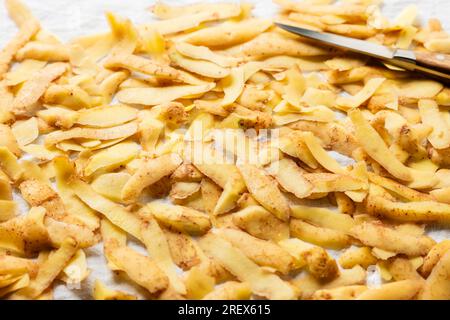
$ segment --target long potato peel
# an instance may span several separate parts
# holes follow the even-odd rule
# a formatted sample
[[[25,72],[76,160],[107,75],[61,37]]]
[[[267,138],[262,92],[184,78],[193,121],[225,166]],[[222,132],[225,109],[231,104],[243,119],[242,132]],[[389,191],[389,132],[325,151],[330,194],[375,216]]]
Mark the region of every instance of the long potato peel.
[[[412,176],[410,170],[405,166],[390,152],[382,139],[375,130],[370,125],[367,120],[365,120],[362,114],[359,110],[353,110],[349,112],[349,116],[355,126],[355,134],[357,139],[364,149],[373,159],[379,163],[390,173],[395,177],[401,180],[408,181],[412,181]]]
[[[171,284],[176,291],[181,294],[186,294],[186,288],[180,277],[176,274],[176,267],[171,257],[169,246],[162,230],[155,219],[150,215],[145,216],[144,220],[141,227],[141,232],[144,243],[148,250],[150,255],[154,258],[156,263],[167,276]]]
[[[105,216],[111,222],[138,239],[142,239],[140,231],[140,220],[136,215],[128,211],[122,206],[98,194],[86,183],[80,180],[75,180],[69,185],[73,191],[86,205]]]
[[[208,254],[214,256],[226,268],[235,275],[242,281],[249,282],[253,292],[272,299],[295,299],[295,293],[292,287],[277,276],[263,270],[245,256],[242,252],[235,248],[228,242],[213,234],[208,234],[200,240],[199,244]]]
[[[288,221],[290,214],[290,209],[289,205],[281,192],[266,173],[260,169],[250,165],[242,165],[238,167],[250,192],[265,208],[271,212],[278,218],[283,221]]]
[[[35,279],[30,282],[29,286],[22,289],[15,293],[11,298],[14,299],[30,299],[38,297],[51,283],[68,263],[75,254],[77,250],[77,242],[72,238],[67,238],[59,249],[50,257],[46,260],[37,275]]]

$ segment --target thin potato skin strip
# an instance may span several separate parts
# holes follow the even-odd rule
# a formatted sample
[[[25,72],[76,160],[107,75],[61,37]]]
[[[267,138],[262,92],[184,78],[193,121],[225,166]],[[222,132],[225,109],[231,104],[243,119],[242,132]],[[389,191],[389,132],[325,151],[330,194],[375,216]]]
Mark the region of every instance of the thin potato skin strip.
[[[433,127],[432,133],[428,137],[428,139],[433,146],[437,149],[445,149],[450,147],[450,125],[444,121],[441,117],[437,103],[433,100],[419,100],[418,106],[421,117],[424,124],[429,125]]]
[[[23,24],[17,36],[10,41],[5,48],[0,51],[0,79],[2,79],[9,68],[14,56],[40,29],[40,24],[33,20]]]
[[[163,229],[166,239],[168,243],[171,254],[172,259],[177,266],[186,271],[197,265],[201,263],[201,259],[198,252],[196,247],[192,239],[186,233],[172,231],[167,229]]]
[[[110,269],[114,271],[119,269],[112,261],[110,257],[106,251],[107,247],[111,245],[111,243],[117,244],[121,246],[125,246],[127,242],[127,236],[126,232],[121,229],[113,224],[107,219],[102,219],[101,221],[100,230],[103,241],[103,248],[105,251],[105,257],[107,260],[107,264]]]
[[[366,222],[351,228],[350,234],[361,241],[362,243],[366,245],[383,249],[389,251],[406,254],[406,255],[411,256],[425,255],[433,246],[435,242],[430,238],[423,236],[419,237],[403,233],[384,226]]]
[[[133,135],[137,132],[137,123],[131,123],[123,125],[110,128],[102,129],[80,128],[75,128],[65,131],[55,131],[45,137],[45,146],[53,146],[63,141],[75,138],[97,139],[104,140],[112,140],[122,138],[126,138]]]
[[[5,6],[11,19],[13,19],[17,26],[21,27],[22,26],[27,23],[27,22],[32,20],[37,22],[37,21],[30,10],[29,9],[21,0],[6,0],[5,2]]]
[[[221,55],[216,53],[212,51],[208,48],[203,46],[194,46],[187,43],[180,42],[175,44],[175,49],[184,56],[198,60],[204,60],[212,62],[224,68],[229,67],[235,67],[239,60],[236,58]]]
[[[411,189],[401,184],[387,178],[377,175],[373,173],[369,172],[368,176],[371,182],[379,185],[394,192],[410,201],[428,201],[433,199],[432,197],[424,193],[419,192],[413,189]]]
[[[206,77],[220,79],[226,77],[230,72],[229,70],[221,67],[211,62],[205,61],[200,61],[188,58],[183,56],[177,52],[173,51],[170,55],[170,57],[173,63],[186,70]]]
[[[185,12],[184,8],[180,10],[182,12],[181,16],[176,9],[177,14],[171,14],[169,19],[140,26],[140,29],[150,28],[151,29],[156,29],[160,34],[164,35],[176,33],[184,31],[198,27],[202,22],[215,21],[225,19],[237,16],[241,13],[241,7],[238,5],[231,6],[221,6],[198,11],[187,9]]]
[[[92,295],[95,300],[137,300],[137,297],[131,294],[129,294],[125,292],[117,290],[113,290],[106,287],[101,281],[97,279],[95,282],[93,291]]]
[[[15,58],[19,61],[22,61],[26,59],[30,59],[41,60],[51,62],[64,62],[69,61],[70,57],[70,53],[68,48],[63,45],[57,45],[47,44],[35,42],[30,42],[18,51]]]
[[[116,97],[120,102],[128,104],[137,104],[149,106],[153,106],[170,102],[182,98],[205,93],[215,87],[215,84],[211,84],[194,86],[187,85],[183,86],[184,85],[170,87],[156,88],[130,88],[119,91]]]
[[[425,256],[423,263],[419,270],[420,274],[425,277],[428,277],[431,272],[435,266],[436,264],[441,258],[450,248],[450,240],[443,240],[437,244],[428,252],[427,256]]]
[[[268,211],[262,207],[253,204],[233,214],[233,223],[240,228],[253,236],[265,240],[271,240],[275,242],[289,238],[289,224],[278,219]]]
[[[450,251],[448,250],[440,259],[432,270],[425,283],[423,290],[420,294],[420,299],[425,300],[448,300],[450,297],[449,291],[450,285],[448,274],[450,266]]]
[[[70,183],[70,186],[75,194],[85,203],[90,207],[105,216],[110,222],[132,235],[138,239],[141,239],[140,226],[141,225],[140,220],[136,215],[128,211],[123,207],[99,195],[87,184],[80,180],[77,180]]]
[[[27,145],[36,140],[39,135],[39,131],[37,119],[34,117],[27,120],[16,124],[12,127],[12,131],[19,145],[23,146]]]
[[[64,206],[59,196],[51,187],[46,184],[35,179],[24,180],[19,186],[19,189],[23,198],[33,207],[41,206],[45,208],[49,211],[48,216],[54,218],[58,220],[64,220],[66,214]]]
[[[292,215],[290,215],[294,218],[300,219],[322,227],[333,229],[344,232],[349,232],[351,228],[355,226],[354,220],[349,216],[340,214],[329,209],[324,208],[304,206],[300,205],[292,206],[291,205]]]
[[[147,289],[150,294],[157,295],[169,287],[169,281],[167,277],[156,264],[154,260],[137,252],[126,246],[119,246],[114,242],[106,248],[106,250],[114,263],[130,277],[134,281],[138,284]]]
[[[309,275],[292,281],[295,286],[299,288],[301,292],[300,294],[302,299],[307,299],[311,298],[315,291],[321,289],[325,290],[337,288],[345,286],[356,285],[362,285],[366,283],[366,272],[361,266],[357,266],[351,269],[342,270],[340,275],[335,279],[325,284],[323,284],[318,280],[313,277],[314,276]]]
[[[312,295],[312,300],[352,300],[358,297],[362,293],[367,290],[367,287],[363,285],[356,285],[352,286],[344,286],[339,288],[318,290]]]
[[[11,180],[16,181],[21,177],[23,173],[23,169],[20,166],[17,160],[17,157],[5,147],[0,147],[0,167],[4,172]]]
[[[85,108],[90,108],[92,104],[92,100],[87,92],[76,85],[51,85],[46,91],[43,99],[45,103],[50,104],[58,104],[75,110]]]
[[[118,105],[116,106],[102,107],[89,109],[84,111],[80,112],[77,118],[76,123],[82,125],[93,127],[105,128],[123,124],[130,121],[137,119],[137,109],[126,106]]]
[[[135,28],[131,20],[117,16],[111,12],[107,12],[106,17],[113,37],[116,42],[115,43],[112,48],[112,55],[123,54],[130,54],[134,52],[138,44],[138,32]]]
[[[5,80],[1,80],[3,81],[0,81],[0,122],[2,125],[5,123],[13,121],[15,117],[14,116],[11,111],[11,106],[14,99],[14,95],[13,94],[6,85]]]
[[[228,242],[213,234],[209,234],[200,240],[200,247],[210,255],[218,259],[221,264],[231,272],[235,274],[240,280],[249,282],[253,292],[260,295],[268,297],[270,299],[278,300],[295,299],[295,294],[293,288],[283,281],[276,275],[265,272],[245,256],[242,252],[235,248]]]
[[[330,32],[346,36],[350,36],[355,38],[364,39],[370,38],[376,34],[376,30],[374,28],[365,26],[348,24],[343,24],[341,25],[328,25],[326,28],[327,31]]]
[[[124,185],[130,177],[130,175],[126,173],[120,172],[117,173],[114,172],[110,173],[106,173],[100,175],[92,181],[91,185],[94,190],[98,193],[114,201],[119,203],[123,202],[121,195],[121,191]]]
[[[401,221],[420,222],[439,222],[445,224],[450,221],[450,205],[433,201],[417,201],[404,203],[400,202],[394,202],[379,196],[373,195],[374,196],[369,195],[367,202],[367,211],[371,214]]]
[[[143,164],[129,180],[125,185],[122,191],[122,198],[125,200],[136,198],[138,197],[144,188],[149,186],[156,182],[165,176],[172,174],[178,167],[182,163],[182,159],[176,154],[170,154],[154,159],[145,159]]]
[[[13,131],[11,127],[5,124],[0,124],[0,145],[4,147],[5,147],[16,156],[20,157],[22,152]]]
[[[283,159],[272,163],[271,167],[269,167],[268,172],[275,177],[280,185],[287,191],[293,193],[297,197],[301,199],[306,197],[310,195],[314,188],[310,181],[305,178],[303,174],[294,161],[287,159]]]
[[[339,164],[335,159],[330,156],[326,152],[321,146],[319,140],[312,134],[305,133],[302,138],[308,147],[311,153],[322,166],[329,171],[338,174],[342,174],[346,172]]]
[[[301,57],[316,56],[324,55],[328,52],[321,48],[301,42],[297,40],[282,37],[276,34],[270,33],[264,33],[242,45],[242,51],[246,56],[260,58],[267,58],[281,55]]]
[[[306,174],[304,175],[307,180],[311,182],[314,187],[312,191],[315,193],[342,192],[362,190],[366,188],[367,184],[363,181],[359,179],[353,177],[348,174],[346,175],[335,174],[325,173],[312,173],[310,174]]]
[[[423,286],[423,282],[419,280],[404,280],[402,281],[394,282],[382,285],[380,288],[369,289],[362,293],[357,297],[357,300],[410,300],[421,290]]]
[[[105,150],[101,151],[90,158],[85,168],[84,172],[86,176],[90,176],[99,170],[113,170],[127,163],[133,159],[138,155],[139,149],[138,145],[134,143],[129,143],[125,142],[111,147]]]
[[[309,223],[303,221],[299,219],[291,219],[290,224],[290,233],[292,237],[308,242],[315,244],[319,246],[336,250],[345,248],[351,245],[353,241],[351,237],[348,234],[341,231],[328,228],[324,227],[318,227]]]
[[[19,93],[15,98],[13,102],[12,108],[12,112],[17,115],[26,115],[33,112],[32,107],[33,104],[38,101],[40,97],[44,94],[46,90],[54,80],[61,76],[67,69],[67,65],[63,63],[56,63],[48,65],[33,75],[33,77],[24,84]]]
[[[70,163],[69,159],[65,157],[56,157],[53,161],[53,169],[55,173],[55,178],[59,196],[60,196],[66,210],[71,215],[76,215],[78,219],[82,221],[87,227],[93,230],[99,227],[99,219],[93,210],[84,204],[74,193],[69,185],[75,173],[75,169],[72,163]]]
[[[203,12],[208,12],[220,14],[224,12],[232,12],[237,15],[241,12],[241,8],[239,4],[229,3],[216,3],[214,4],[200,3],[192,5],[182,6],[173,6],[165,4],[161,2],[157,2],[151,9],[154,15],[161,19],[169,19],[179,17],[183,15],[189,15],[198,13]]]
[[[254,37],[263,32],[272,25],[271,21],[259,19],[251,19],[246,21],[234,24],[229,23],[197,31],[187,35],[184,41],[194,45],[201,45],[209,47],[222,47],[229,46],[246,41]]]
[[[320,123],[313,121],[298,121],[288,126],[290,128],[296,130],[309,131],[313,133],[317,137],[321,140],[326,150],[330,149],[351,157],[353,152],[359,147],[359,143],[354,135],[341,125],[337,123]]]
[[[379,163],[394,176],[400,180],[409,181],[413,180],[410,170],[405,166],[388,150],[386,145],[376,131],[370,125],[359,110],[353,110],[349,112],[349,116],[354,124],[355,126],[355,133],[356,137],[367,153],[375,160]]]
[[[236,67],[231,70],[230,75],[222,80],[222,84],[224,91],[224,98],[221,104],[223,106],[227,106],[231,104],[236,101],[241,94],[244,88],[245,80],[245,70],[241,67]]]
[[[322,280],[329,281],[337,278],[340,274],[336,261],[328,254],[326,250],[320,247],[309,244],[298,239],[286,239],[278,243],[281,247],[290,253],[295,260],[295,267],[306,267],[309,272],[316,278]]]
[[[241,193],[245,191],[245,184],[242,179],[241,175],[237,175],[230,177],[226,184],[225,183],[224,189],[215,206],[213,210],[213,215],[220,215],[226,213],[234,208],[239,197],[240,197]]]
[[[188,207],[164,204],[159,201],[155,201],[148,204],[147,208],[160,223],[164,224],[167,228],[192,235],[200,235],[205,233],[211,229],[212,225],[210,217],[199,211]]]
[[[287,274],[293,267],[294,262],[291,256],[281,248],[269,242],[255,238],[242,231],[235,230],[230,228],[223,228],[218,230],[220,236],[224,238],[244,253],[248,257],[260,266],[265,266],[274,268],[283,274]]]
[[[337,103],[341,106],[352,109],[358,107],[371,97],[384,81],[384,78],[375,78],[368,81],[362,90],[355,95],[349,98],[343,97],[338,98]]]
[[[203,297],[203,300],[249,300],[251,296],[251,289],[248,283],[229,281],[224,284],[220,287],[209,293]]]
[[[271,178],[262,170],[251,165],[240,165],[238,168],[243,177],[248,189],[252,194],[265,208],[271,212],[278,218],[283,221],[288,221],[290,214],[290,207],[286,200]]]
[[[175,69],[167,65],[164,65],[154,61],[135,55],[127,55],[123,54],[119,55],[113,56],[107,60],[104,64],[105,68],[113,69],[117,69],[121,68],[143,73],[147,75],[153,75],[170,79],[177,79],[180,77],[180,73]]]
[[[170,248],[163,232],[156,221],[152,217],[147,215],[141,227],[141,232],[143,240],[150,254],[154,258],[157,265],[164,271],[175,290],[181,294],[186,294],[186,288],[176,272],[175,264],[173,262],[170,253]]]
[[[11,297],[11,299],[32,299],[37,297],[49,286],[75,254],[78,249],[77,242],[72,238],[67,238],[53,256],[48,259],[40,269],[35,279],[31,282],[29,286],[20,290]]]

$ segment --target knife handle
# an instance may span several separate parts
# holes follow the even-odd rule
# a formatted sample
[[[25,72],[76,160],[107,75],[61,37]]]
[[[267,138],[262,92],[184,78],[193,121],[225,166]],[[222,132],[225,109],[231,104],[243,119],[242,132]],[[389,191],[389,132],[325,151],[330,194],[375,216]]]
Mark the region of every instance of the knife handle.
[[[414,52],[415,56],[416,64],[426,67],[439,70],[444,73],[450,74],[450,55],[443,54],[439,53],[419,51]]]

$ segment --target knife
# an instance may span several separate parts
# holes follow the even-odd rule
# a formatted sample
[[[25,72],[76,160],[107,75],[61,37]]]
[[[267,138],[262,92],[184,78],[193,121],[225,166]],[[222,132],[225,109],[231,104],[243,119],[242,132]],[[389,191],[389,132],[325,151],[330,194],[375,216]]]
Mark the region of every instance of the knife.
[[[355,52],[372,57],[397,67],[411,71],[415,71],[432,77],[450,84],[450,55],[443,54],[399,49],[394,50],[382,45],[377,44],[370,42],[352,38],[328,33],[324,33],[298,27],[277,23],[277,26],[287,31],[309,39],[315,40],[321,43],[334,47]]]

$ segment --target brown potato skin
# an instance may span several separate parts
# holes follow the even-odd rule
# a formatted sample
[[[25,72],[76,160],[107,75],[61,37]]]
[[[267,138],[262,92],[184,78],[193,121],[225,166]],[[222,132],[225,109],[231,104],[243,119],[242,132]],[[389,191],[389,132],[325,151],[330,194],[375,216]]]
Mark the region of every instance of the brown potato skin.
[[[340,273],[338,266],[335,260],[330,256],[326,250],[320,247],[315,247],[305,253],[305,259],[307,263],[308,269],[309,272],[318,279],[325,281],[329,281],[334,279],[338,277]]]
[[[365,222],[354,227],[350,232],[351,235],[362,242],[363,244],[372,247],[376,247],[388,251],[405,254],[412,257],[426,255],[434,245],[435,241],[426,236],[416,236],[407,234],[388,227],[380,223],[371,223]]]
[[[422,276],[427,277],[428,277],[431,272],[436,264],[438,263],[441,258],[446,252],[450,251],[450,240],[445,240],[433,246],[426,256],[425,256],[423,264],[419,270]]]
[[[353,241],[351,237],[343,232],[331,229],[325,228],[317,227],[311,224],[305,222],[299,219],[291,219],[290,226],[290,231],[292,236],[300,239],[307,242],[313,243],[320,246],[327,248],[334,249],[340,249],[345,248],[351,245]]]
[[[275,269],[283,274],[289,273],[292,269],[294,264],[294,260],[290,254],[274,243],[256,238],[242,231],[228,228],[218,230],[219,234],[227,240],[234,246],[239,249],[252,260],[259,265],[270,267]]]
[[[242,165],[238,167],[250,192],[256,200],[264,206],[268,210],[274,214],[278,218],[283,221],[287,221],[290,215],[290,209],[289,205],[274,181],[272,178],[265,174],[263,170],[251,165]]]
[[[232,281],[228,281],[222,285],[206,295],[202,300],[246,300],[250,299],[251,295],[251,289],[247,283],[238,282]]]
[[[4,146],[8,148],[12,153],[18,157],[20,157],[20,156],[22,152],[20,149],[18,144],[13,134],[10,126],[4,124],[0,124],[0,146]]]
[[[311,300],[353,300],[357,298],[360,294],[367,290],[367,287],[363,285],[356,285],[352,286],[346,286],[338,288],[330,289],[325,289],[316,291],[312,296]]]
[[[64,206],[61,199],[56,191],[55,191],[49,186],[38,180],[34,179],[24,180],[19,186],[19,189],[23,197],[27,202],[30,206],[35,207],[41,206],[47,209],[48,215],[58,220],[63,219],[66,215]]]
[[[339,257],[338,261],[341,266],[345,269],[349,269],[354,267],[355,265],[359,265],[366,269],[371,265],[375,265],[378,259],[371,253],[371,249],[368,247],[359,247],[361,248],[347,250]]]
[[[311,121],[298,121],[288,126],[288,127],[295,130],[299,130],[312,132],[314,135],[320,139],[322,143],[324,148],[328,150],[333,150],[348,156],[352,156],[353,151],[354,151],[360,146],[356,139],[354,135],[350,132],[343,126],[336,123],[322,123]]]
[[[150,294],[156,296],[160,294],[169,287],[169,279],[151,258],[140,254],[128,247],[115,245],[113,240],[112,244],[106,247],[108,255],[114,264],[118,266],[122,270],[134,281],[146,289],[147,289]]]
[[[249,201],[250,206],[233,214],[232,220],[235,225],[255,237],[265,240],[271,240],[276,242],[282,240],[289,238],[289,227],[288,223],[282,221],[277,218],[268,211],[259,206],[254,206],[253,201]]]
[[[366,291],[357,297],[357,300],[409,300],[414,298],[419,292],[422,288],[423,284],[423,280],[403,280],[385,284],[378,288],[373,288]]]
[[[418,280],[423,279],[419,274],[414,268],[412,264],[408,259],[401,257],[395,257],[390,259],[388,265],[388,269],[393,278],[397,281],[405,280],[410,279],[414,279]]]
[[[420,295],[421,300],[450,300],[450,251],[446,251],[446,252],[432,270],[425,283],[423,290]]]
[[[199,264],[201,261],[198,255],[195,247],[190,237],[183,233],[174,231],[164,228],[163,230],[167,240],[173,261],[177,266],[186,271]]]

